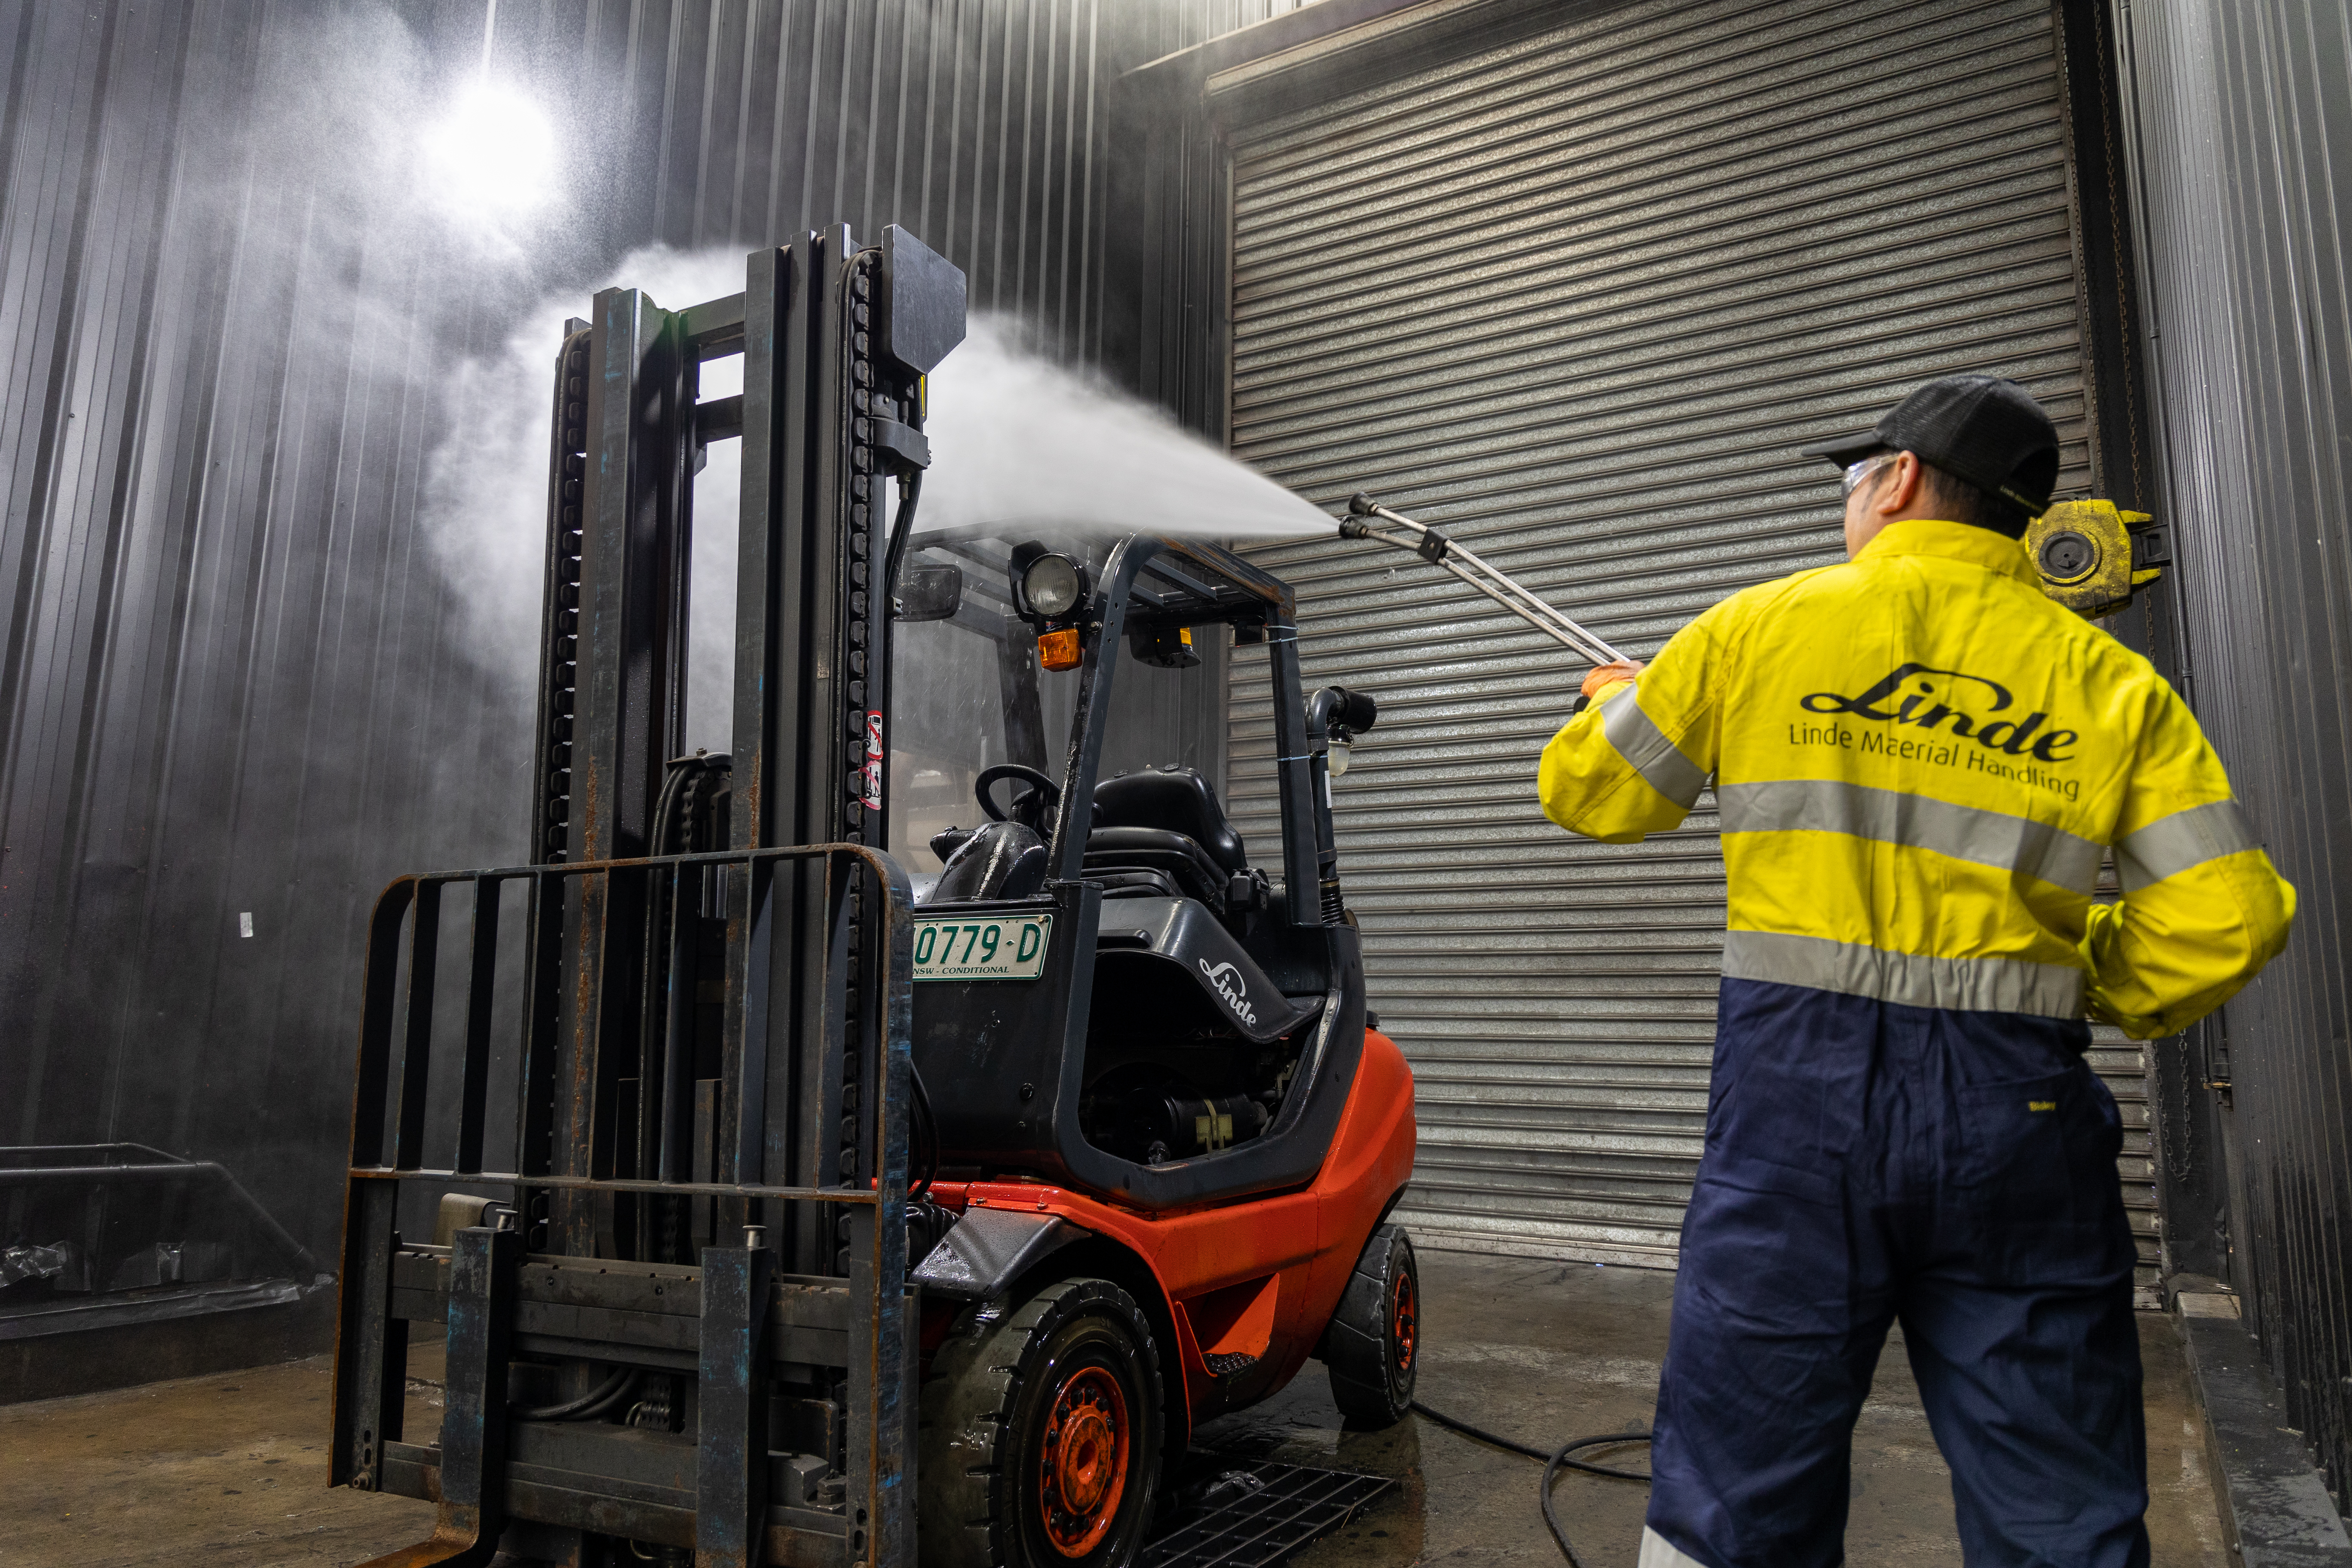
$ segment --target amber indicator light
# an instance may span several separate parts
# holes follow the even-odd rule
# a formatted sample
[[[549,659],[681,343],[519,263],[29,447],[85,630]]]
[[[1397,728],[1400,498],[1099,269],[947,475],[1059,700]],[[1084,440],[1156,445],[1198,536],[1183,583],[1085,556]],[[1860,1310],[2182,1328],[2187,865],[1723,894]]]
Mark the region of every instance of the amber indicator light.
[[[1040,634],[1038,641],[1040,663],[1047,671],[1062,671],[1077,668],[1083,662],[1079,631],[1074,627]]]

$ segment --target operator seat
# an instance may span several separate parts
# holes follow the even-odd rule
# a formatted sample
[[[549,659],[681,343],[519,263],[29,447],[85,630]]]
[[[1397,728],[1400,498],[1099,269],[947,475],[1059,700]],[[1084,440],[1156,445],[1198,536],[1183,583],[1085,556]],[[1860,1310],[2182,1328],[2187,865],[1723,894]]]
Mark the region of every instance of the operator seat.
[[[1083,863],[1087,879],[1103,881],[1109,896],[1168,896],[1159,886],[1221,910],[1224,907],[1232,878],[1247,870],[1244,845],[1226,816],[1210,783],[1194,769],[1173,766],[1141,770],[1099,782],[1094,793],[1094,825],[1087,841]]]

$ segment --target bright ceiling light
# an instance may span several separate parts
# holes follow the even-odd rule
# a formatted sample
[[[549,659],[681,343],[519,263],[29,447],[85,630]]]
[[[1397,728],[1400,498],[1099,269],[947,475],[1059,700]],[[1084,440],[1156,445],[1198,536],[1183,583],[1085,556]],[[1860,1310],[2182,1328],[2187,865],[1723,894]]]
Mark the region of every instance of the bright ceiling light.
[[[524,216],[551,201],[558,195],[556,140],[551,122],[535,101],[508,85],[479,77],[462,90],[446,116],[426,130],[422,139],[423,172],[435,198],[456,213],[488,224]]]

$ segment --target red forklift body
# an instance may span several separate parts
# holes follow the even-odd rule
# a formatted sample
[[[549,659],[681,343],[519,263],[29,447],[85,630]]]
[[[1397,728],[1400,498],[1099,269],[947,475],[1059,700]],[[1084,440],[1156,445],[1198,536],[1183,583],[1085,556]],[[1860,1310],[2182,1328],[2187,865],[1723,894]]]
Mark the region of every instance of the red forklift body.
[[[1124,1248],[1141,1265],[1169,1317],[1181,1378],[1170,1384],[1171,1399],[1186,1428],[1267,1398],[1286,1385],[1311,1358],[1364,1246],[1410,1178],[1415,1147],[1411,1072],[1392,1041],[1369,1031],[1356,1079],[1323,1167],[1307,1187],[1219,1205],[1150,1213],[1067,1188],[1025,1182],[979,1182],[935,1185],[935,1199],[958,1214],[974,1205],[1058,1218]]]

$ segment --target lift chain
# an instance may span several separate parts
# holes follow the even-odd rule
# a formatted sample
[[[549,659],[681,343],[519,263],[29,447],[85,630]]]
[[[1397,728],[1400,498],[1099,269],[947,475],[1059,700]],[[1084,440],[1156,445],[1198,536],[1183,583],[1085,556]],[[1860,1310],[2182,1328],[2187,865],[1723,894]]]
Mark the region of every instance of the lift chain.
[[[583,537],[582,508],[586,445],[585,408],[590,332],[583,331],[569,335],[559,356],[555,401],[557,442],[554,457],[559,526],[552,531],[550,563],[551,606],[545,631],[551,643],[546,662],[548,690],[541,707],[549,726],[543,742],[544,776],[541,779],[539,825],[533,836],[541,863],[561,863],[567,858],[572,714],[576,696],[580,584]]]
[[[887,639],[873,635],[877,613],[887,613],[875,569],[887,553],[887,540],[879,540],[874,418],[898,416],[896,403],[883,391],[872,348],[873,296],[881,252],[870,247],[855,254],[846,264],[845,320],[848,377],[847,440],[848,511],[845,561],[844,736],[849,766],[844,774],[843,837],[887,847],[883,791],[879,699],[887,674],[879,666]],[[859,886],[854,884],[846,892],[847,983],[840,1102],[838,1182],[846,1188],[865,1184],[860,1085],[866,1078],[859,984],[866,912]],[[845,1212],[835,1220],[835,1270],[848,1273],[851,1218]]]

